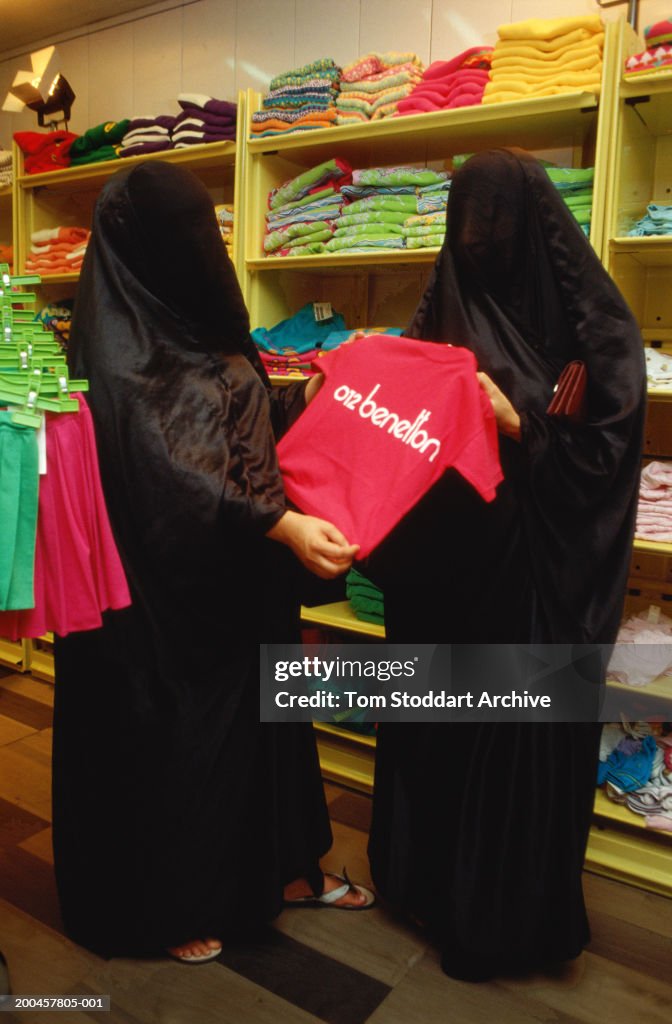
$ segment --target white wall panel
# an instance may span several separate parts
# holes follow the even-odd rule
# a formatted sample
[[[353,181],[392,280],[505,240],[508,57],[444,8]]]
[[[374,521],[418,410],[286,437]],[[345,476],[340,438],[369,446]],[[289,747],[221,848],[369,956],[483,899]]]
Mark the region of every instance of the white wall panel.
[[[236,0],[199,0],[201,2],[183,7],[181,91],[203,93],[219,99],[236,100],[235,77],[235,60],[237,5]]]
[[[373,51],[378,52],[394,51],[415,53],[425,64],[429,63],[430,51],[432,0],[360,0],[360,55]]]
[[[331,57],[340,67],[355,61],[360,54],[359,41],[360,0],[296,0],[296,27],[295,56],[296,66],[300,66],[322,57]]]
[[[133,25],[125,24],[100,32],[91,34],[89,38],[89,111],[90,127],[107,120],[118,120],[129,116],[133,111],[133,68],[134,64],[133,39]]]
[[[133,23],[133,89],[132,114],[148,112],[165,113],[178,113],[177,95],[181,91],[182,37],[182,9],[178,8]]]
[[[510,22],[511,0],[472,0],[472,3],[438,3],[434,5],[431,33],[431,60],[449,60],[471,47],[482,45],[495,45],[498,25]]]
[[[90,70],[89,53],[89,37],[84,36],[66,42],[58,43],[56,50],[56,71],[60,71],[65,77],[74,90],[76,98],[72,107],[72,115],[68,127],[74,132],[81,134],[96,123],[91,120],[90,111],[90,93],[89,74]]]
[[[266,92],[271,77],[295,67],[296,0],[238,0],[236,52],[236,90],[252,88]]]

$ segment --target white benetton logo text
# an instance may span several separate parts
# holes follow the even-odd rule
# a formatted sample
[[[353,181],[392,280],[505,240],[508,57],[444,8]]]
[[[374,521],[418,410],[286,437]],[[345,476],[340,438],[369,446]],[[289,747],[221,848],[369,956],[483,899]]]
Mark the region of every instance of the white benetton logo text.
[[[365,399],[353,389],[346,385],[339,386],[334,392],[334,398],[348,409],[353,410],[357,409],[360,417],[370,420],[373,425],[381,429],[387,428],[386,432],[390,435],[424,454],[431,452],[427,455],[429,462],[433,461],[440,450],[441,444],[437,438],[433,438],[421,427],[430,419],[431,412],[423,408],[413,422],[400,418],[400,416],[374,401],[374,396],[380,388],[380,384],[376,384]]]

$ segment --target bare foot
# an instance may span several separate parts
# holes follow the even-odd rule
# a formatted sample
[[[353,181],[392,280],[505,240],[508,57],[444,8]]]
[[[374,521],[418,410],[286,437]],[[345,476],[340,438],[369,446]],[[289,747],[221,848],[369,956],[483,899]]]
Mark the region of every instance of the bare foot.
[[[289,901],[314,895],[312,890],[307,880],[300,877],[284,887],[284,900]],[[335,907],[360,906],[366,902],[367,897],[355,886],[350,888],[346,894],[334,901],[331,905]],[[323,893],[328,893],[344,885],[343,879],[329,873],[324,873],[324,884]]]
[[[198,939],[180,946],[167,948],[171,956],[187,961],[210,955],[218,955],[222,949],[222,945],[219,940],[212,938],[207,938],[202,940]]]

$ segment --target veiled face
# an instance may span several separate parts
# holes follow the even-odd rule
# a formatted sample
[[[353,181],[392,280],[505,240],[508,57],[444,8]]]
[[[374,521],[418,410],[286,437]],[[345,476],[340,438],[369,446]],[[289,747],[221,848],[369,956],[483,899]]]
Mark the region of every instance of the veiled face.
[[[506,154],[491,154],[475,156],[456,174],[451,189],[449,204],[449,241],[458,273],[464,281],[474,283],[492,295],[512,297],[526,264],[526,210],[523,193],[524,180],[516,164],[508,159]]]
[[[249,320],[237,279],[219,232],[212,199],[202,182],[188,170],[159,161],[149,161],[110,179],[98,200],[94,231],[102,247],[113,253],[131,275],[153,296],[159,300],[189,327],[190,347],[214,351],[238,351],[249,334]]]

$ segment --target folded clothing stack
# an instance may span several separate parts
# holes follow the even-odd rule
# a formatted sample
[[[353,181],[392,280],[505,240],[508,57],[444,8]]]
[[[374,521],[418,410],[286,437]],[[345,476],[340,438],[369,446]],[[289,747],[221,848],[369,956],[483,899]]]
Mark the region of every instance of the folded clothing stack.
[[[672,205],[668,204],[652,203],[647,206],[647,213],[637,221],[627,233],[630,236],[644,236],[667,235],[672,234]]]
[[[482,100],[484,104],[583,91],[598,93],[601,85],[604,30],[599,14],[549,19],[534,19],[500,26],[492,57],[490,81],[486,84]]]
[[[51,330],[59,344],[66,351],[69,339],[74,299],[60,299],[58,303],[50,303],[45,306],[36,314],[35,319],[41,322],[45,328]]]
[[[625,77],[634,77],[669,70],[672,66],[672,18],[666,18],[645,28],[644,35],[646,49],[626,59],[624,69]]]
[[[80,271],[90,234],[89,230],[83,227],[60,226],[55,228],[38,230],[31,234],[31,248],[25,264],[25,271],[45,276]]]
[[[352,252],[368,251],[372,249],[396,249],[406,247],[404,224],[409,217],[418,214],[419,190],[431,187],[441,193],[449,178],[446,172],[411,166],[397,166],[354,170],[352,185],[341,189],[348,201],[335,225],[333,236],[325,245],[326,251],[335,252],[345,250]]]
[[[406,247],[412,249],[441,246],[445,237],[446,227],[446,212],[435,212],[424,214],[418,214],[411,216],[405,220],[402,229],[404,235]]]
[[[234,211],[234,205],[224,203],[215,205],[215,213],[220,231],[221,237],[225,244],[229,257],[232,258],[233,252]]]
[[[13,138],[25,156],[24,163],[25,172],[29,174],[42,173],[70,167],[70,150],[72,143],[79,137],[71,132],[59,130],[50,132],[42,132],[22,131],[14,133]]]
[[[382,54],[370,53],[343,69],[340,82],[340,92],[336,99],[337,123],[342,124],[379,119],[396,114],[399,102],[409,96],[422,79],[424,66],[416,54],[391,52]]]
[[[13,160],[11,151],[0,149],[0,188],[13,185]]]
[[[119,158],[120,145],[130,125],[130,119],[125,119],[120,121],[107,121],[89,129],[82,135],[74,140],[70,148],[70,164],[74,166],[106,161]]]
[[[491,46],[470,47],[450,61],[436,61],[426,69],[420,81],[408,97],[398,101],[398,115],[406,115],[461,107],[481,103],[484,90],[489,78],[493,50]]]
[[[191,145],[217,142],[234,141],[236,137],[237,105],[231,102],[214,98],[205,94],[191,93],[180,93],[177,99],[182,111],[175,120],[171,134],[173,147],[177,149]]]
[[[288,351],[275,353],[268,352],[264,350],[260,351],[260,358],[268,374],[286,377],[294,377],[302,379],[311,377],[317,372],[312,365],[313,360],[317,358],[318,352],[315,348],[300,354]]]
[[[119,157],[129,157],[139,155],[146,155],[174,148],[171,138],[171,132],[176,120],[174,115],[146,115],[132,118],[129,122],[128,127],[121,144],[119,152]]]
[[[545,166],[548,175],[585,234],[589,236],[592,212],[594,168],[572,168]]]
[[[346,595],[357,619],[377,624],[384,625],[384,597],[382,591],[366,577],[352,567],[346,576]]]
[[[665,463],[654,461],[644,467],[641,473],[635,533],[636,538],[667,543],[672,542],[672,465]]]
[[[253,113],[251,127],[252,137],[265,137],[279,135],[294,131],[305,131],[323,127],[330,127],[336,123],[336,110],[335,103],[339,87],[340,70],[331,58],[323,58],[271,79],[269,92],[263,99],[262,110]]]
[[[323,252],[325,243],[333,236],[334,224],[340,213],[343,200],[338,187],[350,181],[352,172],[349,164],[342,160],[334,158],[306,171],[273,190],[268,199],[269,211],[266,216],[266,232],[263,243],[264,255],[285,256],[312,254]]]
[[[252,338],[260,352],[276,357],[288,355],[301,356],[305,362],[314,355],[315,350],[323,348],[330,334],[334,332],[345,332],[345,336],[349,336],[343,316],[329,307],[325,311],[323,303],[308,302],[296,314],[280,322],[270,329],[263,327],[254,329],[251,333]]]

